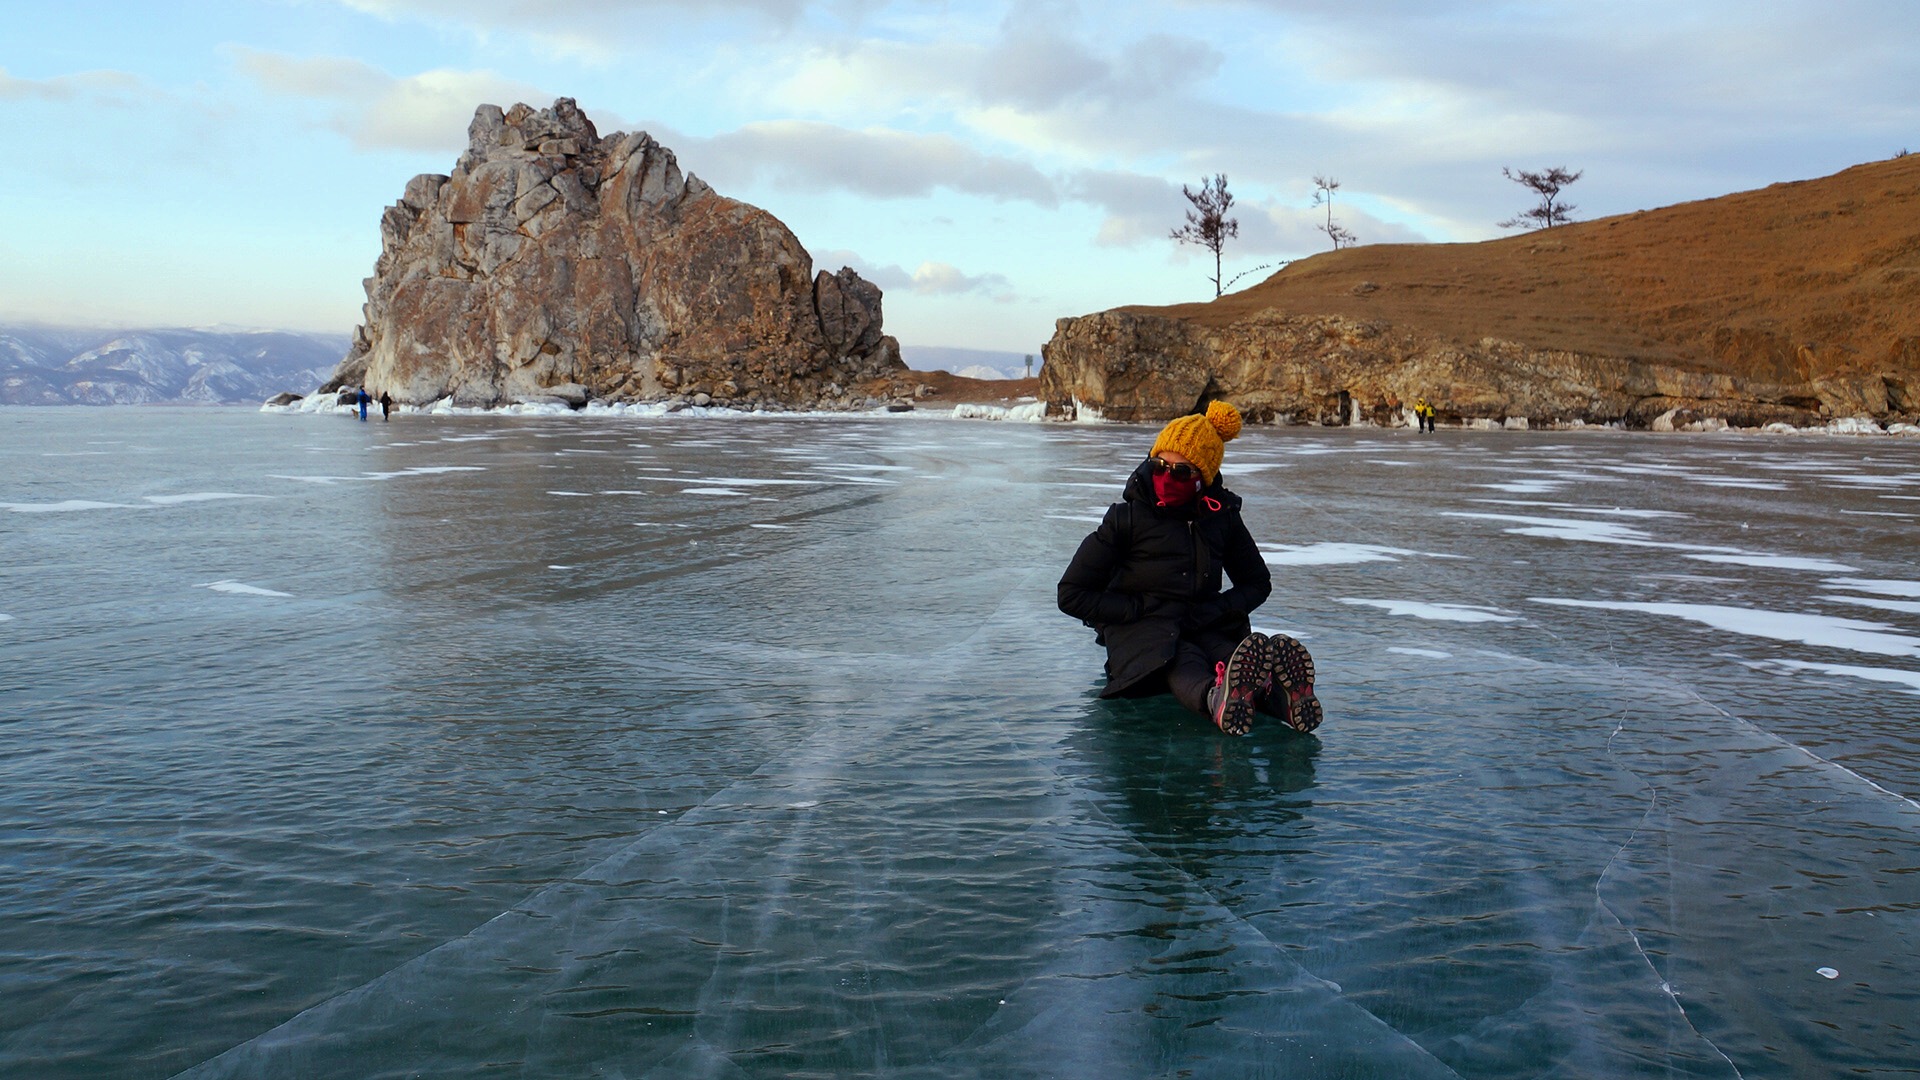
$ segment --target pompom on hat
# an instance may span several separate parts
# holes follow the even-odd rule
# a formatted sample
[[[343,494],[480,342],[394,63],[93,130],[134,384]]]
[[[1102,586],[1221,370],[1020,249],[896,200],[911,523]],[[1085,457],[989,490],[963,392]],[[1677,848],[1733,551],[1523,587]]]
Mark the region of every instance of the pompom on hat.
[[[1242,420],[1237,408],[1224,401],[1215,401],[1209,404],[1204,414],[1194,414],[1176,418],[1165,425],[1153,444],[1150,454],[1156,456],[1165,451],[1173,451],[1185,457],[1202,471],[1208,484],[1214,483],[1224,456],[1224,443],[1235,438],[1241,430]]]

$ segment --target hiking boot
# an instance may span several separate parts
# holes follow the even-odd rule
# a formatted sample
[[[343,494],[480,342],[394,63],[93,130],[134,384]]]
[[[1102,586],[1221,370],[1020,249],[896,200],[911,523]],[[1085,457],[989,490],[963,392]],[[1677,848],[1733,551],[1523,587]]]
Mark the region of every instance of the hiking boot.
[[[1301,643],[1288,635],[1274,635],[1269,642],[1271,681],[1268,693],[1256,701],[1259,710],[1280,718],[1295,730],[1304,733],[1314,731],[1323,721],[1323,710],[1314,692],[1315,667],[1311,655]]]
[[[1216,684],[1209,692],[1207,700],[1209,717],[1222,732],[1233,736],[1243,736],[1252,730],[1257,699],[1270,692],[1274,658],[1272,649],[1265,635],[1252,633],[1239,643],[1227,661],[1216,663]]]

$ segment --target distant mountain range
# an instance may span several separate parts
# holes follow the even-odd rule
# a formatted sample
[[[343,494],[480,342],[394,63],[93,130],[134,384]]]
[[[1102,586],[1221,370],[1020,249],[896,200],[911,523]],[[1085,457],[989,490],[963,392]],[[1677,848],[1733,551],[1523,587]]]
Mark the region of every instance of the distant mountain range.
[[[349,335],[262,330],[192,329],[95,330],[0,326],[0,405],[108,405],[174,403],[211,404],[259,402],[282,391],[308,392],[327,377],[349,348]]]
[[[1009,352],[950,347],[903,345],[901,349],[902,357],[910,369],[918,371],[945,371],[964,377],[978,379],[1015,379],[1027,376],[1025,354]],[[1041,360],[1037,350],[1032,356],[1034,374],[1038,374]]]
[[[350,335],[266,330],[181,328],[117,330],[0,326],[0,405],[110,405],[176,403],[201,404],[258,403],[282,391],[309,392],[327,379],[349,348]],[[1025,354],[990,350],[902,345],[903,358],[914,371],[945,371],[975,379],[1014,379],[1025,375]]]

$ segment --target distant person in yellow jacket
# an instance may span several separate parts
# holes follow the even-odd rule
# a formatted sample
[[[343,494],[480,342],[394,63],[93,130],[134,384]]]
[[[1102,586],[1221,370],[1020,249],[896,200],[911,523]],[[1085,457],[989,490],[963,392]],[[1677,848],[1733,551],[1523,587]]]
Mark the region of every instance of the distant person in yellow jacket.
[[[1435,431],[1435,410],[1424,397],[1418,397],[1413,405],[1418,429],[1423,432]]]

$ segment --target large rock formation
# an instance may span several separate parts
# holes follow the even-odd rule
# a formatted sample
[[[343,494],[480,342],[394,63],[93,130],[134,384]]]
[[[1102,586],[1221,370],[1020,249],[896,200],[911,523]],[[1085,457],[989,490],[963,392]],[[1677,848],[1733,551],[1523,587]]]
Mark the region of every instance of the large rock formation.
[[[469,147],[450,176],[417,175],[381,219],[382,251],[366,287],[365,321],[325,389],[358,384],[416,405],[451,396],[458,405],[487,406],[525,400],[650,400],[704,394],[727,404],[834,404],[853,383],[904,372],[896,341],[882,332],[881,291],[849,269],[813,274],[809,254],[782,222],[758,208],[721,196],[691,174],[683,176],[672,152],[644,133],[600,135],[573,100],[562,98],[549,109],[479,107],[469,130]]]
[[[1920,410],[1920,155],[1855,167],[1835,176],[1475,244],[1363,246],[1300,260],[1251,289],[1206,304],[1120,309],[1060,321],[1045,353],[1041,392],[1056,413],[1090,408],[1113,420],[1162,420],[1223,396],[1258,418],[1337,424],[1399,421],[1416,396],[1429,398],[1444,420],[1610,423],[1658,427],[1694,421],[1749,426],[1776,421],[1805,425],[1850,415],[1911,422]]]

